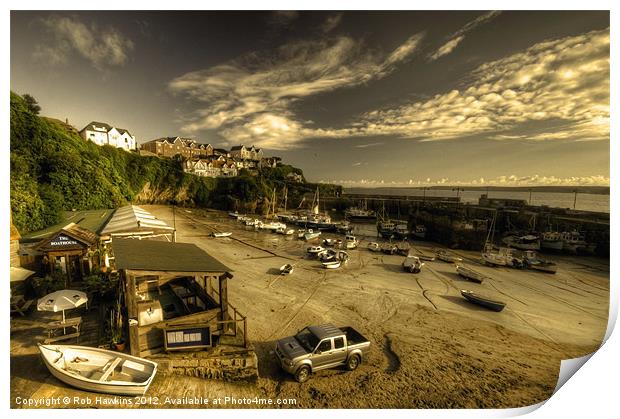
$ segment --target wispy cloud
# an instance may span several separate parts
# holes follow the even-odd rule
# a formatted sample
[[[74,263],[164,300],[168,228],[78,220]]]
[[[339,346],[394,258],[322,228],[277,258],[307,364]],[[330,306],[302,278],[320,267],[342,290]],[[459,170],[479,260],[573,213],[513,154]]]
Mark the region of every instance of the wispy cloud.
[[[50,35],[48,42],[37,45],[34,54],[34,58],[55,65],[67,64],[71,54],[76,54],[87,60],[96,68],[100,70],[111,67],[123,66],[128,62],[130,53],[134,46],[133,42],[122,34],[117,29],[108,26],[100,27],[93,23],[88,25],[73,17],[51,16],[40,21],[43,27]]]
[[[437,95],[430,99],[393,108],[369,112],[361,116],[363,122],[356,125],[357,135],[389,135],[426,140],[440,140],[487,133],[490,138],[501,140],[609,140],[609,45],[610,41],[608,29],[570,37],[539,43],[522,52],[482,65],[469,76],[469,81],[460,89]],[[509,133],[534,121],[550,127],[549,131],[529,132],[523,128],[519,134]],[[562,121],[561,128],[557,128],[551,121]]]
[[[487,13],[486,13],[469,22],[456,32],[450,36],[448,40],[437,50],[433,54],[429,55],[429,60],[433,61],[452,52],[465,37],[466,33],[471,31],[488,21],[498,16],[502,12],[496,11],[492,11]]]
[[[367,48],[362,41],[343,36],[311,41],[299,41],[283,45],[274,52],[256,53],[204,70],[187,73],[169,82],[169,89],[176,94],[181,94],[204,104],[194,115],[190,123],[184,125],[183,129],[187,134],[207,129],[216,129],[231,142],[252,142],[263,147],[279,149],[294,147],[301,139],[314,136],[338,136],[342,134],[318,128],[308,128],[309,122],[299,120],[291,109],[293,103],[306,97],[346,87],[356,86],[389,75],[398,64],[408,59],[416,50],[423,35],[414,35],[389,54]]]
[[[324,33],[326,33],[330,32],[336,28],[340,23],[343,15],[342,13],[338,13],[338,14],[331,15],[327,17],[321,28]]]

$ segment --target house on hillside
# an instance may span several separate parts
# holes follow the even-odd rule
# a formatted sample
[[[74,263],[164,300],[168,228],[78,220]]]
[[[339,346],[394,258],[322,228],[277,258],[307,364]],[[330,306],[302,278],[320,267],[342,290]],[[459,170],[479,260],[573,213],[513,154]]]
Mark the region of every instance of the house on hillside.
[[[94,121],[90,123],[79,132],[80,136],[85,140],[91,141],[100,146],[106,145],[110,145],[114,147],[121,148],[127,151],[132,151],[136,149],[136,138],[128,130],[121,128],[112,126],[106,123],[98,122]]]
[[[280,163],[282,159],[279,157],[276,156],[272,157],[263,157],[260,162],[260,166],[263,167],[268,167],[273,168],[277,167],[278,163]]]
[[[255,146],[247,147],[244,145],[240,145],[232,147],[230,153],[231,157],[238,159],[245,160],[260,161],[263,157],[263,153],[262,149],[254,147]]]
[[[199,143],[195,140],[183,137],[164,137],[152,140],[145,143],[141,144],[141,149],[155,154],[161,157],[173,157],[176,155],[180,155],[188,159],[205,157],[214,155],[214,150],[212,145]]]
[[[303,181],[303,177],[301,174],[293,172],[291,172],[286,176],[287,180],[288,180],[299,183],[302,183]]]

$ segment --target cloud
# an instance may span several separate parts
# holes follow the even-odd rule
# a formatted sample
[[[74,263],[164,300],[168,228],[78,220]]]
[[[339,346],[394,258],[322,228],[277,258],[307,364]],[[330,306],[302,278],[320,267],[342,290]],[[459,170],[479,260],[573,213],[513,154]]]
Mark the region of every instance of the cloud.
[[[208,69],[187,73],[176,78],[169,83],[170,91],[187,97],[202,104],[182,130],[186,133],[194,133],[201,130],[216,130],[231,143],[250,142],[263,147],[278,149],[295,147],[302,139],[315,136],[326,137],[340,137],[349,135],[349,129],[339,131],[317,128],[308,128],[310,121],[300,121],[292,111],[292,104],[304,98],[342,88],[360,85],[369,81],[385,77],[415,52],[422,36],[414,35],[388,54],[369,49],[360,41],[344,36],[308,41],[298,41],[285,44],[273,52],[253,53]]]
[[[360,148],[365,148],[379,146],[384,144],[384,142],[376,142],[374,143],[362,144],[356,145],[353,147]]]
[[[76,53],[88,61],[96,68],[100,70],[110,67],[124,66],[129,59],[129,54],[134,48],[133,42],[114,28],[108,27],[101,28],[93,23],[89,26],[73,17],[52,16],[40,20],[43,27],[50,35],[48,43],[36,45],[34,53],[34,59],[54,65],[60,65],[67,64],[71,54]]]
[[[610,186],[610,178],[602,175],[558,177],[552,175],[548,176],[530,175],[532,176],[520,176],[514,175],[503,175],[490,179],[481,178],[468,180],[462,180],[443,178],[433,180],[429,178],[423,179],[409,179],[406,181],[387,181],[383,179],[334,179],[320,180],[319,183],[325,183],[338,184],[347,187],[377,187],[384,186],[399,187],[448,186],[548,186]]]
[[[448,41],[443,44],[440,48],[428,57],[430,61],[433,61],[452,52],[464,38],[466,33],[471,31],[490,20],[498,16],[502,12],[496,11],[492,11],[484,14],[471,21],[449,37]]]
[[[461,87],[425,100],[407,104],[399,107],[372,111],[364,114],[356,124],[356,135],[389,135],[431,141],[475,135],[484,135],[497,140],[559,141],[574,140],[609,140],[609,42],[609,30],[602,30],[536,44],[524,51],[483,65],[471,73]],[[530,130],[527,125],[532,123],[547,126],[549,130]]]
[[[334,29],[340,24],[343,15],[342,13],[338,13],[338,14],[328,16],[324,23],[323,24],[321,29],[325,33],[331,32]]]
[[[284,27],[290,25],[294,21],[298,19],[299,15],[298,11],[276,11],[271,14],[270,19],[270,24],[277,26]]]

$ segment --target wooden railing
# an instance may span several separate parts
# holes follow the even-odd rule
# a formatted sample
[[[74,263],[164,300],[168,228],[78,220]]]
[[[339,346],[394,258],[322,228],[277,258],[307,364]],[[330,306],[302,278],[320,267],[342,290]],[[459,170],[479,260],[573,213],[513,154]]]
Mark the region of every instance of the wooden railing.
[[[242,333],[243,341],[243,346],[247,348],[247,317],[242,314],[231,304],[227,301],[227,313],[230,320],[221,320],[216,323],[224,325],[223,330],[223,334],[227,336],[234,336],[236,337],[238,333]],[[221,307],[220,294],[214,289],[210,291],[217,297],[217,301],[220,302]],[[241,326],[243,330],[238,330]],[[238,325],[242,322],[242,326]],[[230,330],[232,325],[232,333]]]

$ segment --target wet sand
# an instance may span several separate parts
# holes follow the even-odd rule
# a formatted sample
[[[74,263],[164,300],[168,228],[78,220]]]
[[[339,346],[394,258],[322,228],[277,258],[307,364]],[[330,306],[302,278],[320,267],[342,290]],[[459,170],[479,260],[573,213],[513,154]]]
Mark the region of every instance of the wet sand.
[[[234,278],[229,281],[229,301],[248,318],[248,335],[255,347],[259,361],[259,378],[256,383],[231,383],[187,377],[158,375],[146,395],[159,397],[159,404],[141,407],[176,407],[160,401],[165,397],[256,397],[274,399],[296,398],[296,407],[392,408],[517,407],[534,404],[549,398],[556,384],[561,360],[581,356],[596,350],[602,341],[607,323],[609,296],[609,261],[589,257],[548,256],[560,265],[556,275],[479,265],[479,252],[455,251],[468,264],[491,278],[480,285],[465,281],[455,273],[454,265],[439,261],[427,262],[420,274],[405,273],[400,266],[404,257],[370,252],[364,247],[376,237],[363,237],[359,249],[349,251],[350,261],[339,270],[325,270],[318,261],[306,257],[307,242],[246,227],[220,212],[176,208],[177,241],[194,243],[233,269]],[[356,371],[330,370],[315,373],[302,386],[280,370],[272,352],[275,341],[308,325],[326,323],[354,326],[372,342],[370,354]],[[15,397],[37,398],[88,394],[64,386],[49,374],[37,357],[37,350],[26,340],[11,337],[11,404],[16,408]],[[460,289],[468,289],[507,302],[506,308],[500,313],[492,312],[466,302],[460,295]],[[172,224],[172,210],[163,206],[143,206],[156,216]],[[413,249],[430,253],[435,244],[412,240]],[[282,278],[276,270],[285,263],[292,263],[295,267],[293,274]],[[231,238],[209,238],[212,231],[233,231]],[[326,232],[322,237],[342,237]],[[226,407],[244,407],[227,403]]]

